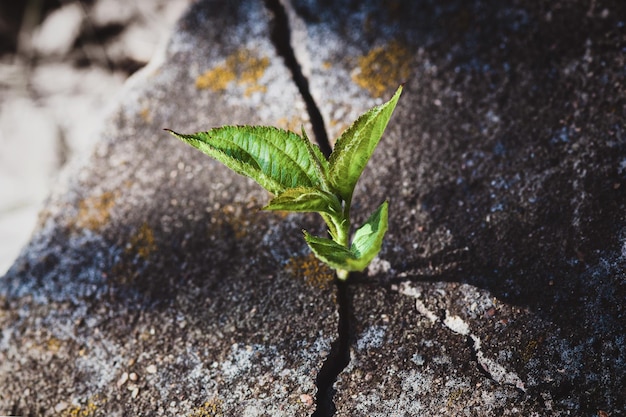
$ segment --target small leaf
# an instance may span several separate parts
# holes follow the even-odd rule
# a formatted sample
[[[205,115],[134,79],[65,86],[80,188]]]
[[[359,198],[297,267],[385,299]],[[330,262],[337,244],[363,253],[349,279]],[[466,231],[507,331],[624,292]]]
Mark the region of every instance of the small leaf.
[[[317,175],[320,179],[322,187],[325,191],[331,191],[330,186],[328,181],[329,169],[329,163],[328,161],[317,145],[315,145],[311,142],[302,125],[302,137],[307,147],[309,154],[310,159],[313,161]]]
[[[172,131],[168,131],[173,135],[220,162],[239,174],[252,178],[264,188],[271,192],[276,193],[285,188],[272,178],[265,175],[253,157],[243,149],[235,144],[215,138],[209,143],[204,139],[198,138],[204,134],[189,135],[179,134]]]
[[[323,219],[327,225],[328,229],[328,233],[329,233],[333,240],[338,241],[338,228],[336,222],[336,216],[332,216],[326,213],[322,212],[320,214]]]
[[[263,208],[266,210],[283,210],[297,212],[312,212],[327,213],[333,215],[341,212],[341,204],[335,195],[317,188],[304,187],[290,188],[271,200],[268,205]]]
[[[334,241],[334,240],[312,236],[305,231],[305,240],[315,255],[319,259],[331,266],[333,269],[348,271],[363,271],[380,251],[383,239],[388,227],[388,203],[384,202],[356,232],[350,250]]]
[[[353,267],[357,270],[364,270],[379,252],[382,246],[382,242],[385,234],[388,228],[388,203],[386,200],[355,233],[353,239],[351,247],[351,252],[355,254],[357,261],[353,263]]]
[[[330,167],[329,178],[331,185],[345,201],[350,201],[357,182],[379,141],[395,108],[403,87],[400,86],[392,98],[387,102],[370,110],[361,116],[339,137],[329,160]]]
[[[350,270],[349,260],[354,260],[355,256],[349,249],[339,244],[332,240],[311,235],[308,232],[304,231],[304,238],[307,243],[316,257],[327,264],[334,269],[345,270]]]
[[[321,182],[315,162],[311,159],[309,147],[303,138],[292,132],[272,127],[260,126],[224,126],[204,132],[187,135],[169,131],[175,136],[229,167],[238,173],[250,177],[273,194],[279,194],[290,188],[318,186]]]
[[[315,256],[335,269],[349,271],[363,271],[371,262],[380,251],[383,239],[388,227],[388,203],[384,202],[356,232],[354,236],[353,242],[349,250],[345,247],[337,243],[333,240],[312,236],[305,231],[305,240],[315,255]]]

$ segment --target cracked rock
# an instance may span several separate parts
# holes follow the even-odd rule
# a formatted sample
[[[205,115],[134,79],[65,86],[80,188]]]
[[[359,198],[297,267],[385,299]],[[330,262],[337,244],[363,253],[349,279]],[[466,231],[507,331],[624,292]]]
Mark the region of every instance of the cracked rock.
[[[105,122],[93,154],[68,168],[40,215],[39,225],[28,245],[0,283],[0,415],[105,415],[198,416],[203,415],[308,416],[315,410],[316,377],[335,341],[338,321],[332,272],[310,256],[301,237],[301,227],[320,229],[314,217],[260,212],[269,197],[261,188],[163,132],[164,127],[191,132],[225,124],[263,124],[294,128],[304,124],[310,132],[304,105],[269,37],[270,14],[262,2],[202,2],[196,4],[180,21],[160,61],[154,61],[127,83],[120,99]]]
[[[406,86],[390,125],[355,191],[353,209],[358,225],[386,198],[390,202],[389,231],[378,259],[365,274],[356,274],[336,295],[328,271],[310,256],[298,229],[321,229],[315,217],[258,212],[267,197],[263,190],[161,132],[164,127],[194,131],[223,124],[260,123],[311,131],[305,103],[289,71],[270,40],[271,12],[265,3],[203,1],[194,6],[174,32],[162,64],[155,62],[130,82],[91,159],[69,170],[41,215],[40,227],[20,258],[0,283],[0,387],[0,411],[13,414],[200,415],[312,415],[315,397],[323,406],[315,415],[359,416],[528,415],[620,415],[625,413],[626,347],[624,342],[626,167],[624,68],[624,4],[574,1],[559,5],[493,1],[369,1],[283,1],[299,71],[332,139],[362,112],[388,99],[401,82]],[[322,398],[316,397],[315,381],[325,367],[330,385]]]
[[[626,178],[624,174],[626,101],[623,50],[626,41],[623,18],[626,10],[622,2],[593,3],[574,1],[562,6],[493,1],[459,1],[335,2],[294,0],[289,2],[298,35],[297,59],[307,63],[308,84],[333,139],[362,111],[389,99],[399,84],[406,82],[404,92],[382,140],[355,191],[353,207],[359,225],[385,198],[390,202],[390,225],[378,263],[388,266],[354,278],[351,287],[354,311],[351,362],[337,379],[335,400],[338,416],[487,415],[620,415],[625,413],[626,347],[623,336],[626,291],[624,247],[625,241]],[[394,290],[407,280],[413,289],[398,295]]]

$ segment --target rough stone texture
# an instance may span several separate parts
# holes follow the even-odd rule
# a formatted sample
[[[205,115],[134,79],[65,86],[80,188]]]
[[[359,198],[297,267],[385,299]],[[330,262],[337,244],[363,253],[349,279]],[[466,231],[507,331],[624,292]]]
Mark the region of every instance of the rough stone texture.
[[[390,126],[355,192],[354,215],[363,220],[383,199],[390,199],[390,228],[383,250],[366,274],[353,277],[340,311],[347,311],[350,362],[333,386],[337,416],[490,415],[620,415],[626,413],[625,273],[626,249],[625,35],[624,2],[557,2],[528,4],[512,1],[404,1],[387,2],[285,1],[295,54],[332,138],[360,113],[389,97],[401,81],[407,85]],[[328,272],[309,256],[297,229],[318,225],[313,218],[256,212],[267,197],[261,190],[159,132],[160,127],[199,129],[226,123],[264,123],[296,128],[305,120],[305,107],[268,38],[268,11],[261,2],[201,2],[181,23],[167,51],[171,63],[152,67],[126,89],[125,99],[89,163],[73,170],[43,212],[40,231],[0,285],[2,297],[0,359],[0,406],[15,414],[103,413],[109,415],[307,415],[313,412],[314,381],[336,335],[337,317]]]
[[[260,188],[163,132],[164,127],[190,132],[224,124],[266,124],[287,127],[307,125],[303,102],[269,39],[270,12],[259,2],[204,2],[197,5],[181,20],[161,61],[155,61],[127,84],[120,103],[108,120],[92,157],[71,167],[45,206],[35,236],[0,283],[0,414],[24,415],[191,416],[243,415],[304,416],[314,412],[315,379],[336,338],[337,318],[332,273],[309,255],[300,233],[301,227],[320,229],[313,217],[284,215],[259,211],[269,196]]]
[[[165,43],[175,23],[191,0],[158,0],[139,2],[120,0],[68,1],[43,0],[34,2],[4,2],[0,4],[0,166],[0,275],[4,275],[29,240],[37,222],[37,214],[63,166],[79,154],[91,151],[98,138],[94,133],[102,121],[104,114],[129,75],[145,65],[158,46]]]
[[[626,413],[626,346],[624,338],[626,188],[625,85],[626,9],[623,1],[527,3],[512,1],[446,1],[356,2],[292,1],[291,14],[297,31],[299,61],[305,62],[311,89],[333,137],[357,114],[382,99],[387,100],[402,81],[407,85],[387,132],[355,192],[355,211],[364,218],[384,199],[390,199],[390,229],[379,261],[369,270],[368,285],[352,285],[354,328],[351,365],[339,376],[336,399],[338,415],[585,415]],[[397,295],[393,289],[406,280],[414,287]]]

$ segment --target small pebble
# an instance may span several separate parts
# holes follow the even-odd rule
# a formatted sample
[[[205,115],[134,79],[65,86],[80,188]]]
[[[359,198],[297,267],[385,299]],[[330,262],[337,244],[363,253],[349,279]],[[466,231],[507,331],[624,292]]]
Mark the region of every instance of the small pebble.
[[[128,373],[126,372],[124,372],[121,376],[119,380],[117,382],[117,386],[118,388],[122,386],[128,381],[129,377]]]
[[[58,413],[59,413],[68,408],[68,403],[64,401],[60,401],[54,408],[55,412]]]
[[[308,406],[312,406],[313,404],[313,399],[311,395],[307,394],[301,394],[300,397],[300,401]]]

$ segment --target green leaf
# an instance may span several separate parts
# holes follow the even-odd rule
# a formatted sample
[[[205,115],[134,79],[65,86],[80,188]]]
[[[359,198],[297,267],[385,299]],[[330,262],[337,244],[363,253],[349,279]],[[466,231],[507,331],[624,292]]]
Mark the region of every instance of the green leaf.
[[[260,126],[225,126],[203,132],[187,135],[169,131],[175,136],[229,167],[238,173],[249,177],[253,179],[270,192],[277,195],[290,188],[318,186],[322,181],[319,177],[316,164],[310,156],[309,146],[302,137],[292,132],[272,127]]]
[[[303,126],[302,129],[302,137],[304,141],[307,146],[307,150],[309,154],[310,159],[314,162],[314,166],[317,174],[325,191],[330,191],[330,187],[328,183],[329,165],[328,161],[321,151],[318,146],[313,144],[308,137]]]
[[[379,141],[395,108],[403,87],[401,85],[389,101],[373,108],[361,116],[339,137],[329,160],[330,167],[329,176],[330,184],[345,201],[351,201],[352,195],[357,182]]]
[[[314,236],[305,231],[304,232],[304,238],[307,243],[316,257],[327,264],[334,269],[345,270],[349,270],[349,261],[355,259],[355,255],[347,248],[337,243],[333,240]]]
[[[329,233],[333,240],[338,241],[338,227],[336,223],[336,216],[332,216],[326,213],[322,212],[320,214],[323,219],[327,225],[328,229],[328,233]]]
[[[266,210],[282,210],[298,212],[312,212],[327,213],[332,215],[336,215],[341,212],[341,204],[336,196],[330,193],[317,188],[305,187],[290,188],[271,200],[268,205],[263,208]]]
[[[338,244],[334,240],[312,236],[305,231],[305,240],[315,255],[315,256],[335,269],[349,271],[363,271],[380,251],[383,239],[388,227],[388,203],[384,202],[355,233],[352,244],[350,249]]]
[[[351,252],[355,254],[357,261],[353,263],[353,267],[357,270],[364,270],[380,251],[383,239],[388,227],[388,203],[386,200],[355,233],[353,239],[351,247]]]

